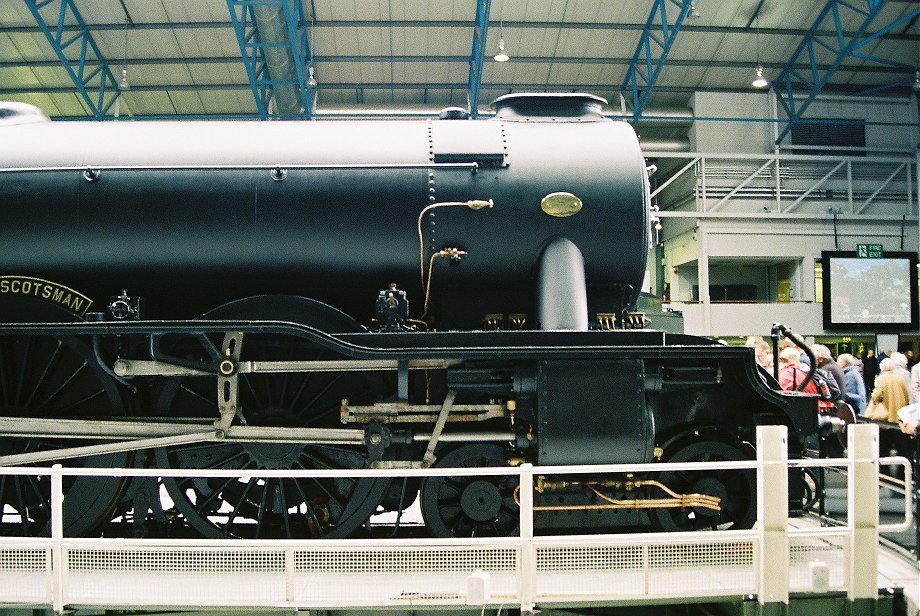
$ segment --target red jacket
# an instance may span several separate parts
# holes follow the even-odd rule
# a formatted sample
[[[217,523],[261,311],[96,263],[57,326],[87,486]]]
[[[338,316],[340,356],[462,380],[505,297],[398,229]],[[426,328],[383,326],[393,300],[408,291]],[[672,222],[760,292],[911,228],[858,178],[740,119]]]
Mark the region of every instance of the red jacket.
[[[796,390],[807,377],[807,371],[797,364],[791,363],[781,367],[779,374],[779,383],[783,390],[790,391]],[[814,380],[810,380],[807,384],[801,391],[817,395],[821,395]],[[834,408],[834,403],[830,400],[819,399],[818,402],[819,409]]]

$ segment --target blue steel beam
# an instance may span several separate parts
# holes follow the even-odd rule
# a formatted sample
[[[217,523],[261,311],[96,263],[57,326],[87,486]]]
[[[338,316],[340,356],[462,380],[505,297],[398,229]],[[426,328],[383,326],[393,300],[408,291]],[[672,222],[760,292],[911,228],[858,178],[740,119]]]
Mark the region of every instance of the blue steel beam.
[[[426,82],[401,82],[381,81],[379,82],[333,82],[325,83],[324,88],[331,91],[380,90],[427,90],[435,92],[463,91],[465,84],[459,81],[450,81],[438,83]],[[132,92],[197,91],[221,91],[250,89],[248,83],[232,82],[196,84],[192,83],[158,82],[131,86]],[[587,84],[572,81],[555,83],[549,88],[546,83],[529,82],[525,83],[495,82],[490,84],[491,89],[503,91],[527,91],[538,92],[583,91]],[[49,85],[22,85],[8,86],[0,80],[0,95],[45,94],[74,93],[74,86]],[[673,94],[690,94],[701,91],[717,93],[750,93],[751,86],[698,88],[690,86],[675,86],[659,85],[655,91]],[[826,89],[835,93],[851,95],[862,89],[858,87],[846,85],[829,84]],[[644,113],[643,118],[653,118]]]
[[[307,86],[308,75],[307,62],[311,67],[313,63],[313,54],[303,6],[301,0],[295,0],[291,2],[281,0],[286,21],[294,65],[297,76],[297,85],[300,98],[304,105],[305,117],[311,118],[315,108],[315,88]]]
[[[788,122],[778,135],[775,144],[780,144],[795,124],[801,121],[804,113],[846,58],[852,56],[892,66],[904,66],[900,63],[877,57],[861,51],[868,44],[880,38],[892,30],[920,15],[920,8],[916,8],[893,22],[876,30],[870,34],[865,33],[886,3],[886,0],[829,0],[818,17],[774,83],[781,104],[789,118]],[[841,13],[848,15],[856,14],[862,21],[858,28],[851,34],[843,32]],[[820,48],[833,54],[833,60],[825,67],[819,67],[816,56]],[[804,85],[807,92],[804,99],[796,97],[795,88]],[[805,64],[809,69],[807,74],[797,70],[796,64]],[[832,27],[833,36],[818,36],[819,31],[826,31]]]
[[[256,105],[259,118],[265,120],[268,114],[268,102],[270,98],[271,92],[267,77],[268,73],[263,48],[255,23],[252,5],[227,0],[231,20],[241,52]]]
[[[477,0],[476,13],[473,32],[472,50],[469,60],[468,97],[468,104],[470,115],[474,119],[478,117],[478,105],[484,59],[491,0]]]
[[[315,89],[307,86],[306,67],[308,58],[312,63],[312,54],[306,21],[301,0],[226,0],[231,19],[240,49],[260,120],[269,117],[269,104],[275,87],[281,84],[292,84],[296,86],[304,109],[303,117],[311,118],[314,109]],[[288,38],[287,42],[264,42],[258,30],[254,10],[255,6],[278,6],[283,10]],[[297,77],[293,80],[273,79],[267,65],[265,50],[271,48],[288,48],[291,54]]]
[[[310,22],[312,26],[324,28],[412,28],[459,29],[468,28],[469,20],[372,20],[324,19]],[[560,27],[564,30],[584,30],[606,32],[638,32],[643,30],[645,23],[620,23],[588,21],[568,21],[564,22],[554,21],[534,21],[508,20],[509,28],[559,31]],[[132,31],[217,29],[222,30],[226,28],[226,21],[148,22],[133,22]],[[685,23],[682,28],[686,32],[735,34],[744,35],[750,33],[750,28],[742,25],[734,26],[720,26]],[[761,27],[760,34],[765,37],[776,36],[805,36],[809,30],[802,28],[778,27]],[[0,24],[0,34],[35,33],[40,31],[36,26],[17,24]],[[112,31],[124,31],[124,22],[93,23],[93,32]],[[886,38],[893,40],[920,42],[920,34],[903,32],[887,33]],[[73,26],[67,25],[64,30],[73,30]],[[822,30],[821,34],[832,34]]]
[[[656,84],[678,33],[691,7],[692,0],[655,0],[620,89],[633,104],[633,123],[637,124]],[[668,5],[674,5],[678,13],[671,24],[668,20]]]
[[[102,55],[73,0],[24,0],[61,62],[76,86],[78,91],[95,119],[102,120],[121,94],[118,84],[106,60]],[[50,5],[54,5],[57,21],[53,28],[45,18],[41,10]],[[78,59],[74,61],[68,57],[68,51],[71,55],[78,55]],[[66,23],[71,19],[76,22],[76,33],[71,23]],[[65,37],[65,25],[69,27]],[[90,70],[89,64],[96,65]]]
[[[914,83],[914,78],[906,78],[898,80],[892,81],[882,84],[861,90],[852,94],[852,96],[866,96],[892,89],[905,86],[910,86]]]

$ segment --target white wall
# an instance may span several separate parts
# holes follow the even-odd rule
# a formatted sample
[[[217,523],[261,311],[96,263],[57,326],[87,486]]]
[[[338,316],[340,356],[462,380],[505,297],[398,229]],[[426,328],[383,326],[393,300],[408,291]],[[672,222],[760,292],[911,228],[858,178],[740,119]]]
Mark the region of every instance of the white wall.
[[[914,100],[908,99],[828,96],[818,96],[806,110],[804,117],[814,119],[860,119],[870,122],[899,123],[913,124],[913,127],[876,125],[866,125],[866,144],[869,148],[913,150],[920,139],[916,125],[917,121]],[[698,120],[690,131],[691,151],[707,153],[767,153],[773,151],[775,129],[785,127],[784,123],[713,121]],[[696,117],[726,117],[759,120],[777,118],[782,121],[788,117],[781,107],[777,109],[771,92],[753,92],[747,93],[720,93],[698,92],[691,99],[691,106]],[[783,143],[788,144],[788,136]]]
[[[690,132],[691,149],[696,152],[741,153],[772,153],[774,128],[770,122],[720,121],[697,120]],[[772,118],[774,113],[772,99],[770,92],[726,93],[696,92],[691,99],[691,106],[696,117],[706,117],[758,119]]]
[[[772,304],[683,304],[671,302],[670,308],[683,311],[685,332],[689,334],[714,337],[724,337],[746,335],[769,335],[773,323],[783,323],[800,335],[823,335],[822,305],[814,303]]]
[[[820,254],[821,250],[855,250],[858,243],[881,243],[886,252],[901,251],[900,222],[881,223],[877,221],[849,220],[843,219],[838,222],[837,247],[834,240],[832,222],[776,219],[754,225],[749,221],[700,223],[709,235],[709,256],[787,258],[791,260]],[[916,219],[905,226],[903,251],[917,251],[918,233]]]

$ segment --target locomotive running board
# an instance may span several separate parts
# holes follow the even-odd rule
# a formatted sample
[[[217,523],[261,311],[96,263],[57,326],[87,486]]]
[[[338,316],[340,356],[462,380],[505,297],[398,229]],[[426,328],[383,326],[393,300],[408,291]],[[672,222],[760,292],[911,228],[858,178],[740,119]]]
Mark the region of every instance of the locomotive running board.
[[[240,361],[234,371],[239,374],[264,373],[312,372],[374,371],[396,371],[400,369],[400,360],[392,359],[376,359],[378,360],[272,361]],[[198,369],[152,360],[119,359],[114,362],[113,371],[119,376],[125,377],[144,376],[211,376],[213,373]],[[440,370],[462,363],[461,360],[414,359],[407,362],[409,370]]]

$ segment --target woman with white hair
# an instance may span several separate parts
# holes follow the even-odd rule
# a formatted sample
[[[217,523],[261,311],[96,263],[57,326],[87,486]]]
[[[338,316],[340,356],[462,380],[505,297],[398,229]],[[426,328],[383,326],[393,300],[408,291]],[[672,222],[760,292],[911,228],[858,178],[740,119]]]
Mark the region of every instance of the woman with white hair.
[[[854,356],[848,353],[844,353],[839,356],[837,360],[838,366],[843,370],[844,378],[844,393],[845,399],[856,411],[860,415],[864,414],[867,402],[866,397],[866,390],[862,375],[860,371],[860,361]]]
[[[889,357],[894,364],[893,371],[901,376],[905,381],[908,388],[909,401],[910,405],[916,402],[911,390],[911,376],[909,370],[907,369],[908,361],[905,354],[898,352],[894,352]]]
[[[895,372],[896,363],[890,358],[885,358],[880,364],[880,373],[877,377],[865,414],[867,418],[898,423],[897,411],[907,405],[909,399],[907,385],[902,377]]]

